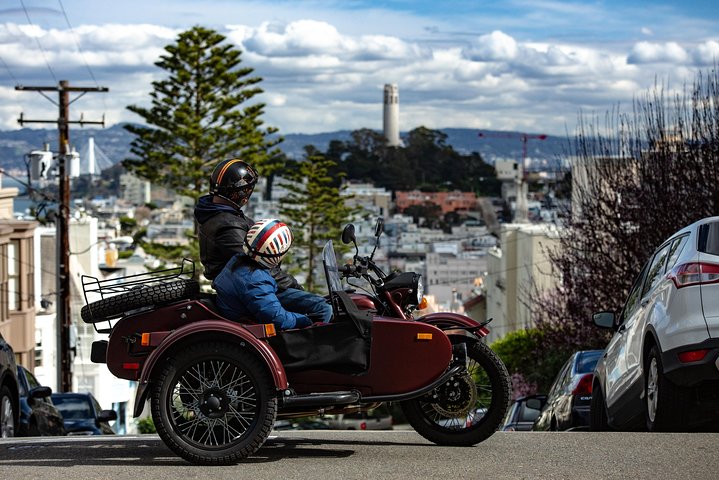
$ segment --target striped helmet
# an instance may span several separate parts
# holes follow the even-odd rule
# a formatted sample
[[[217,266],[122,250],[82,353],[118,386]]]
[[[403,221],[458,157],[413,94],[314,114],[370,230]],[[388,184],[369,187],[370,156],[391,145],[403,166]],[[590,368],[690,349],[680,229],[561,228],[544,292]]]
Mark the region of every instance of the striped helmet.
[[[244,241],[243,249],[246,254],[262,266],[266,268],[271,268],[279,265],[282,259],[289,249],[292,243],[292,232],[286,224],[276,219],[262,219],[253,224],[248,231]]]

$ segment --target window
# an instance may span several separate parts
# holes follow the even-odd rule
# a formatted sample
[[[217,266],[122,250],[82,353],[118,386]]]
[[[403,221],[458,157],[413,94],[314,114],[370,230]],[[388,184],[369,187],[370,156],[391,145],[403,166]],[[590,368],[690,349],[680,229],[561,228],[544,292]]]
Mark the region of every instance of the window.
[[[7,298],[9,311],[15,311],[21,309],[20,285],[20,281],[19,240],[11,240],[7,246],[7,270],[8,274],[7,283],[7,288],[8,294]]]
[[[707,253],[714,255],[719,255],[719,222],[713,222],[701,226],[699,230],[699,240],[698,249],[700,252]]]
[[[656,253],[649,268],[644,288],[642,292],[642,297],[657,285],[663,277],[671,245],[669,242]]]
[[[43,354],[42,343],[42,329],[36,329],[35,334],[34,363],[35,367],[42,367],[43,362],[42,361]]]
[[[625,322],[627,318],[633,314],[639,302],[641,289],[646,272],[648,268],[648,262],[643,268],[636,280],[629,294],[620,318],[620,325]]]
[[[685,235],[678,238],[673,241],[669,253],[669,258],[667,264],[666,270],[673,268],[677,261],[683,249],[687,242],[689,235]]]

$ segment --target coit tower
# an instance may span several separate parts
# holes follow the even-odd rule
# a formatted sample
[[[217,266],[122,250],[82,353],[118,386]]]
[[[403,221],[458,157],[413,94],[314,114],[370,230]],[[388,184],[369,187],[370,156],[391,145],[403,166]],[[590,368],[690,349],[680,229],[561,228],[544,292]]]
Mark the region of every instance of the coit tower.
[[[384,89],[383,132],[389,146],[400,146],[399,127],[399,97],[397,84],[385,84]]]

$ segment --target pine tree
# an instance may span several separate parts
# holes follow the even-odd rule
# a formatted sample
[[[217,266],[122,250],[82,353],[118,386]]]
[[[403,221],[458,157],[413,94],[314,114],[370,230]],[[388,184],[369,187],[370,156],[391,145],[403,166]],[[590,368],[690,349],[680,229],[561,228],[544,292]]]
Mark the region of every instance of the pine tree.
[[[354,213],[358,213],[358,209],[347,205],[346,201],[351,197],[341,195],[342,187],[337,188],[335,180],[330,174],[336,166],[336,162],[325,157],[313,147],[309,146],[305,148],[305,160],[294,163],[283,175],[288,182],[281,185],[289,191],[280,201],[280,215],[293,231],[294,237],[292,252],[292,260],[301,266],[302,271],[306,272],[307,279],[305,283],[306,288],[311,291],[316,287],[313,276],[315,268],[319,263],[322,249],[327,240],[331,239],[336,242],[340,237],[342,229]]]
[[[247,103],[263,91],[257,86],[262,79],[253,75],[253,68],[241,67],[241,50],[227,43],[224,36],[212,30],[196,26],[178,35],[176,44],[168,45],[156,65],[167,72],[167,78],[152,83],[151,108],[131,105],[126,108],[142,117],[147,126],[129,124],[124,127],[136,136],[131,145],[131,152],[137,157],[124,160],[123,166],[141,178],[169,188],[179,194],[196,199],[207,191],[209,175],[217,162],[227,158],[240,157],[255,167],[261,175],[269,175],[279,168],[277,150],[272,150],[282,139],[268,137],[278,129],[263,126],[264,103]]]

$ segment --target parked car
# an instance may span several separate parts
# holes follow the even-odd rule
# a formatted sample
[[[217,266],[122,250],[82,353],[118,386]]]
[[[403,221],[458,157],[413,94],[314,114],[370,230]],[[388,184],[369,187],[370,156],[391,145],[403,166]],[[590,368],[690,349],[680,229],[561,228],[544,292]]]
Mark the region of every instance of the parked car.
[[[383,409],[376,409],[365,412],[359,412],[347,414],[339,414],[328,421],[329,427],[333,429],[354,430],[389,430],[393,428],[393,424],[392,415]]]
[[[536,394],[518,398],[513,402],[508,411],[503,424],[499,429],[503,431],[530,431],[535,421],[539,416],[546,402],[547,396],[543,394]]]
[[[51,397],[52,391],[50,387],[40,385],[34,375],[22,366],[18,365],[17,370],[20,398],[20,416],[17,431],[17,436],[57,436],[66,435],[62,415],[52,402]]]
[[[54,404],[62,414],[67,435],[93,435],[114,434],[114,431],[108,422],[112,421],[117,419],[117,413],[113,410],[103,410],[98,402],[91,393],[54,393],[51,397]]]
[[[573,429],[588,429],[590,422],[590,408],[592,393],[593,371],[598,360],[603,355],[603,350],[588,350],[574,352],[561,368],[554,381],[547,396],[545,405],[531,430],[538,430],[561,431]]]
[[[684,429],[716,420],[719,415],[719,300],[719,217],[709,217],[691,224],[672,235],[658,247],[640,271],[620,312],[598,312],[593,318],[596,326],[615,330],[604,356],[596,366],[591,421],[593,429],[645,427],[649,430]]]
[[[15,436],[17,432],[17,426],[19,422],[20,402],[18,387],[17,373],[17,369],[14,352],[10,346],[0,334],[0,438],[6,438]]]

